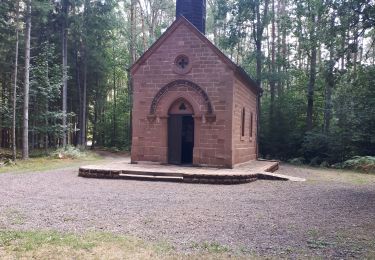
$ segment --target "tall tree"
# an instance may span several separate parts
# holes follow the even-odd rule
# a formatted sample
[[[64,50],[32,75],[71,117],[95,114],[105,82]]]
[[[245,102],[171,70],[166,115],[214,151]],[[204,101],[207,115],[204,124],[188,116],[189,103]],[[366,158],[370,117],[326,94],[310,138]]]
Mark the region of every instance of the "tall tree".
[[[305,13],[307,21],[306,28],[307,26],[306,32],[307,30],[306,43],[308,48],[307,53],[309,60],[308,72],[307,93],[306,123],[306,130],[310,132],[313,128],[314,97],[316,80],[317,69],[318,49],[318,37],[319,33],[317,31],[318,25],[321,17],[322,3],[319,1],[312,1],[305,3],[300,3],[299,8],[302,8]]]
[[[263,59],[262,50],[263,34],[264,30],[267,25],[268,21],[269,0],[264,0],[263,11],[263,13],[262,13],[260,1],[254,1],[253,5],[253,9],[255,14],[255,24],[253,27],[253,35],[255,43],[256,53],[256,81],[259,86],[261,86],[262,78],[262,67]]]
[[[87,131],[87,83],[88,65],[89,59],[88,61],[89,53],[88,40],[89,24],[90,10],[91,10],[90,6],[90,2],[89,0],[85,0],[84,5],[84,20],[83,24],[84,28],[83,27],[84,32],[83,39],[83,75],[83,86],[81,108],[80,107],[81,115],[81,121],[80,138],[82,147],[86,147],[87,141],[86,133]]]
[[[130,41],[129,46],[130,44],[130,50],[131,64],[133,64],[136,60],[136,18],[136,10],[137,0],[131,0],[130,11]]]
[[[14,161],[16,160],[17,156],[17,149],[16,128],[16,120],[17,100],[17,89],[18,69],[18,65],[19,45],[19,8],[20,8],[19,4],[19,0],[17,0],[16,8],[16,33],[15,31],[16,36],[15,51],[14,72],[13,94],[13,106],[12,127],[12,156]]]
[[[275,97],[276,79],[275,81],[276,75],[276,32],[275,11],[275,0],[272,0],[272,9],[271,16],[272,14],[271,21],[271,58],[270,89],[270,97],[271,95],[270,102],[270,122],[272,123],[274,120],[274,113]]]
[[[264,0],[263,15],[261,13],[261,9],[260,2],[256,1],[254,7],[256,18],[256,23],[253,27],[253,35],[255,43],[256,53],[256,81],[258,86],[262,87],[262,60],[263,62],[262,55],[262,49],[263,31],[267,24],[268,20],[268,10],[269,0]],[[257,114],[260,115],[261,111],[261,104],[260,95],[258,95],[257,106]],[[258,115],[257,120],[257,136],[260,136],[260,119]],[[259,156],[259,138],[257,138],[257,147],[256,145],[257,153],[258,158]]]
[[[68,21],[67,23],[68,18],[69,0],[62,0],[62,13],[61,30],[62,52],[62,71],[63,69],[62,78],[63,85],[62,90],[62,126],[63,130],[62,137],[62,145],[64,148],[67,144],[67,102],[68,80],[68,76],[67,72],[68,66],[68,34]]]
[[[29,158],[29,140],[28,136],[29,132],[29,98],[30,76],[30,51],[31,29],[31,0],[26,0],[26,18],[25,41],[25,61],[24,84],[24,91],[23,120],[23,142],[22,157],[24,160]]]

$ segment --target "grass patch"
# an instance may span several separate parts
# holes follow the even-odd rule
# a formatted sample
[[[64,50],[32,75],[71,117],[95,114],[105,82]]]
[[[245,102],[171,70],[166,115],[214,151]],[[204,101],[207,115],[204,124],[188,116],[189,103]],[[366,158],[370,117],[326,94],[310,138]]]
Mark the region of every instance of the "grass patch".
[[[3,257],[0,253],[0,257],[32,258],[43,259],[68,259],[72,258],[87,259],[102,257],[106,259],[121,258],[124,256],[135,256],[138,254],[148,254],[153,253],[153,250],[141,241],[133,238],[113,235],[104,233],[91,233],[83,235],[66,234],[55,232],[9,231],[0,231],[0,248],[3,248],[4,253]]]
[[[312,183],[317,182],[336,182],[352,184],[358,185],[362,185],[375,184],[375,174],[365,174],[362,172],[345,169],[339,169],[323,168],[307,166],[292,166],[305,170],[309,175],[304,177],[308,182]]]
[[[312,239],[307,241],[307,244],[310,249],[323,249],[331,246],[335,244],[331,243],[330,243],[324,240],[320,239]]]
[[[307,244],[308,248],[313,249],[323,249],[329,247],[333,245],[334,244],[326,241],[326,240],[319,236],[319,234],[318,230],[310,230],[308,231],[309,239],[307,240]]]
[[[202,248],[208,252],[211,253],[220,253],[229,252],[229,248],[216,242],[212,242],[210,243],[206,242],[202,244]]]
[[[40,232],[18,232],[0,231],[0,246],[4,247],[13,252],[23,252],[34,251],[39,248],[43,246],[63,247],[68,247],[74,250],[85,249],[85,250],[93,248],[96,245],[95,242],[89,239],[86,240],[81,237],[75,236],[70,234],[64,235],[54,232],[38,233]]]
[[[366,256],[362,259],[374,259],[375,253],[375,238],[370,230],[374,230],[374,223],[370,223],[366,225],[347,230],[337,230],[335,239],[337,243],[340,247],[343,255],[352,256],[361,256],[359,255]]]
[[[83,163],[97,161],[102,158],[93,153],[87,152],[86,156],[75,159],[57,159],[49,156],[47,157],[41,157],[33,158],[24,161],[20,160],[13,164],[11,164],[0,167],[0,173],[13,172],[25,172],[44,171],[53,169],[66,168],[71,167],[78,166]]]
[[[351,229],[345,229],[337,230],[335,234],[326,234],[322,233],[318,230],[308,230],[307,248],[315,252],[322,253],[331,251],[335,251],[335,257],[343,259],[353,258],[364,259],[374,259],[370,257],[374,252],[375,248],[374,239],[371,233],[372,232],[368,233],[368,229],[364,227],[359,228],[358,227]]]
[[[202,244],[202,251],[194,253],[182,253],[177,251],[166,242],[158,243],[149,243],[142,240],[126,236],[120,236],[107,233],[92,233],[80,235],[51,232],[13,231],[0,231],[0,258],[51,259],[224,259],[233,258],[233,255],[228,254],[226,249],[218,244],[212,243]],[[234,256],[237,259],[250,259],[251,255]]]
[[[202,243],[193,243],[191,247],[192,248],[198,250],[202,250],[206,252],[211,253],[217,254],[230,252],[231,250],[227,247],[216,242],[204,242]],[[244,252],[243,248],[239,250],[242,252]]]
[[[276,252],[270,255],[260,255],[245,248],[233,249],[215,242],[194,243],[191,247],[192,251],[179,251],[166,241],[153,242],[149,242],[130,236],[117,235],[110,233],[96,233],[78,234],[53,232],[25,231],[14,231],[0,230],[0,259],[190,259],[270,259],[291,258],[302,259],[308,256],[313,259],[333,250],[343,258],[362,258],[359,256],[366,256],[371,258],[374,254],[374,242],[371,238],[366,236],[364,241],[360,241],[351,237],[347,237],[341,234],[337,237],[327,238],[321,235],[317,229],[308,231],[307,249],[300,249],[287,247],[281,252]]]

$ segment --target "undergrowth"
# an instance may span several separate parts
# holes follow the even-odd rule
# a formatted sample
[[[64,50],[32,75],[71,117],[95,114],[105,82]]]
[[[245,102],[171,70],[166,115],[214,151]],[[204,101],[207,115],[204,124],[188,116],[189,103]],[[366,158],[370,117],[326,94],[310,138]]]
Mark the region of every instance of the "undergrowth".
[[[356,156],[349,160],[333,165],[334,168],[356,170],[367,173],[375,173],[375,157],[373,156]]]
[[[67,146],[63,148],[60,148],[51,153],[51,157],[59,159],[76,159],[86,157],[88,156],[88,154],[85,150],[81,150],[73,146]]]
[[[328,162],[324,161],[317,163],[316,160],[313,160],[309,163],[307,163],[305,159],[302,157],[291,159],[287,162],[298,166],[307,165],[314,167],[318,167],[340,169],[344,169],[353,170],[366,173],[375,173],[375,157],[373,156],[356,156],[354,157],[341,163],[337,163],[330,165]]]

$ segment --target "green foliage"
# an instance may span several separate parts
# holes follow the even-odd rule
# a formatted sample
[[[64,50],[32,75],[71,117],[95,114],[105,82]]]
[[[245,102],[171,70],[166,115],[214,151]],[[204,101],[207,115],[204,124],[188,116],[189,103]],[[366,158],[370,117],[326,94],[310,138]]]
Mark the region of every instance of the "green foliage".
[[[341,137],[345,140],[345,145],[357,155],[375,155],[375,76],[375,66],[360,66],[357,70],[357,75],[349,74],[342,76],[338,86],[334,101],[335,114],[337,118],[335,123],[340,132]]]
[[[313,165],[317,165],[326,160],[331,159],[332,154],[331,153],[331,145],[333,141],[329,138],[331,137],[324,134],[319,131],[315,132],[309,132],[305,135],[304,140],[302,145],[302,149],[304,157],[305,158]]]
[[[51,155],[53,158],[62,159],[74,159],[83,158],[87,156],[87,152],[81,150],[73,146],[67,146],[64,148],[60,148],[55,151],[51,153]]]
[[[355,156],[375,156],[375,52],[374,5],[365,0],[329,1],[211,0],[208,3],[207,35],[235,62],[260,81],[264,90],[261,107],[260,134],[260,152],[263,157],[326,166],[347,160]],[[70,144],[84,147],[87,140],[100,147],[114,147],[120,150],[130,149],[132,93],[129,76],[126,70],[160,35],[174,21],[174,0],[150,1],[135,1],[135,12],[131,21],[131,1],[107,0],[89,0],[65,1],[32,0],[31,71],[29,133],[30,147],[38,152],[42,147],[45,153],[62,145],[62,99],[61,86],[62,80],[62,22],[67,19],[68,73],[68,140]],[[16,1],[5,0],[0,3],[0,146],[10,148],[11,143],[13,74],[15,51]],[[16,120],[17,146],[21,146],[21,116],[24,61],[24,36],[20,29],[18,93]],[[312,128],[307,124],[308,88],[312,76],[316,76],[313,88]],[[311,70],[312,50],[318,51],[316,71]],[[21,1],[19,26],[21,30],[25,19],[24,6]],[[63,12],[63,4],[68,4],[67,13]]]
[[[357,170],[368,173],[375,173],[375,157],[371,156],[366,156],[360,157],[362,156],[356,156],[349,160],[347,160],[341,163],[336,164],[332,167],[338,168],[347,169]]]
[[[62,114],[59,102],[61,91],[62,79],[61,66],[58,61],[54,45],[47,41],[40,44],[38,48],[38,53],[34,59],[31,69],[30,86],[31,112],[30,120],[32,123],[32,131],[34,135],[50,136],[52,140],[61,136],[63,128],[61,124]],[[48,142],[43,145],[48,146]],[[44,142],[49,141],[45,139]]]
[[[262,36],[261,71],[262,86],[264,90],[261,106],[260,131],[260,154],[265,158],[279,159],[299,164],[304,163],[316,166],[329,166],[335,163],[344,161],[356,155],[375,155],[375,117],[375,87],[374,44],[361,46],[361,42],[374,42],[374,23],[370,15],[374,9],[366,0],[357,1],[351,0],[344,3],[337,1],[291,1],[287,0],[275,1],[251,1],[235,0],[227,1],[215,0],[210,8],[211,20],[208,29],[213,33],[215,42],[231,57],[243,66],[251,75],[255,75],[257,62],[259,56],[255,47],[258,27],[264,25],[265,29]],[[311,76],[316,76],[313,87],[313,103],[312,128],[307,129],[307,97]],[[316,70],[311,72],[312,49],[318,52]],[[347,35],[353,35],[350,41]],[[274,25],[275,39],[272,31]],[[270,89],[273,82],[274,89]]]
[[[83,238],[70,234],[62,234],[55,232],[47,232],[43,233],[33,232],[20,232],[0,231],[0,245],[4,247],[13,245],[14,240],[20,242],[15,245],[15,250],[21,252],[34,250],[39,247],[43,245],[68,246],[74,249],[78,249],[80,248],[85,249],[89,249],[96,245],[92,242],[83,241]]]
[[[193,243],[192,248],[196,249],[200,249],[206,251],[210,253],[214,253],[218,254],[219,253],[223,253],[231,251],[227,246],[219,244],[220,243],[214,242],[205,242],[201,243]]]
[[[300,158],[294,158],[287,161],[292,164],[296,165],[300,166],[298,165],[303,165],[305,160],[303,157],[298,157]]]
[[[7,166],[11,166],[15,165],[15,163],[12,159],[8,158],[6,158],[1,160],[0,161],[0,167]]]

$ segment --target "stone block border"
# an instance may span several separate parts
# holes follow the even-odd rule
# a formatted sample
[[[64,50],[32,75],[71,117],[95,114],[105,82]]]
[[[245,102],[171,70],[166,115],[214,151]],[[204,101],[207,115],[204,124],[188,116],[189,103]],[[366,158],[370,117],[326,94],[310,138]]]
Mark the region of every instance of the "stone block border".
[[[167,166],[160,166],[153,168],[146,165],[143,169],[139,164],[135,167],[129,164],[122,165],[121,169],[111,167],[99,166],[88,166],[80,168],[78,176],[87,178],[110,179],[134,179],[149,180],[172,181],[199,184],[212,184],[229,185],[249,183],[257,180],[257,179],[280,180],[289,180],[289,176],[273,174],[279,167],[279,161],[265,161],[264,167],[260,167],[253,169],[249,167],[236,169],[211,169],[187,167]]]

